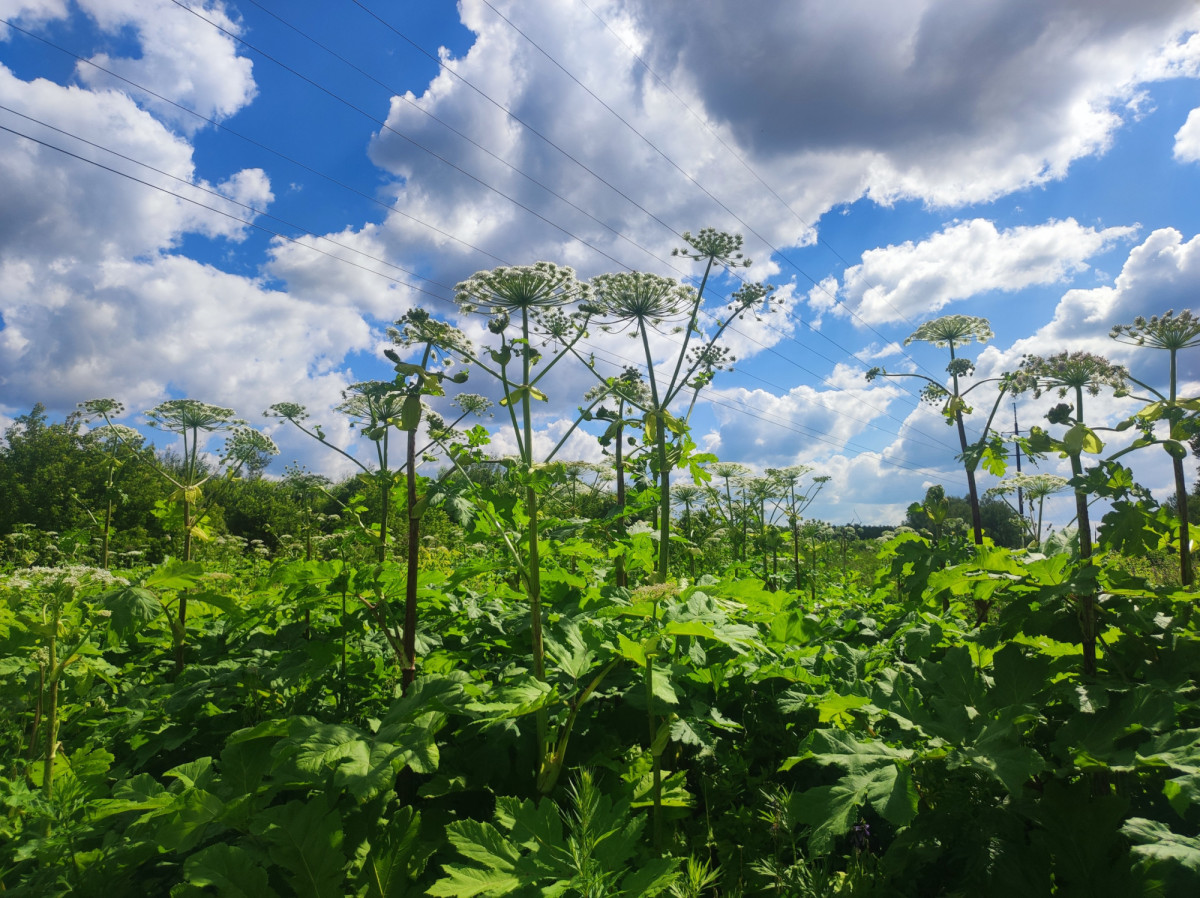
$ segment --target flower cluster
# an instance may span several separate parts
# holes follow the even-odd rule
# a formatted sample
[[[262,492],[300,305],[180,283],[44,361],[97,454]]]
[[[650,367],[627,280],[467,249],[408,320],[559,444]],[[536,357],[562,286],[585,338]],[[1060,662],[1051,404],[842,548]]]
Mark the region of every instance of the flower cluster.
[[[590,288],[576,279],[575,272],[572,268],[542,261],[530,266],[507,266],[479,272],[456,286],[456,300],[465,311],[474,311],[479,307],[495,315],[551,308],[589,299]]]
[[[751,264],[750,260],[745,259],[741,250],[744,241],[741,235],[720,232],[713,228],[705,228],[695,235],[686,231],[681,235],[689,247],[672,249],[672,255],[697,260],[709,259],[728,267],[747,267]]]
[[[656,325],[666,321],[681,319],[689,313],[695,300],[695,291],[673,279],[646,272],[622,272],[597,276],[591,283],[598,304],[605,318],[617,322],[633,322]]]
[[[1119,397],[1127,391],[1127,370],[1122,366],[1110,362],[1102,356],[1083,351],[1063,352],[1047,357],[1026,354],[1012,380],[1012,392],[1032,390],[1036,398],[1047,392],[1056,391],[1059,397],[1066,397],[1069,391],[1084,389],[1091,395],[1098,395],[1104,386],[1111,387]]]
[[[975,341],[985,343],[992,339],[994,335],[987,318],[963,315],[947,315],[923,323],[910,335],[904,341],[905,347],[914,342],[928,342],[939,347],[954,347]]]
[[[1185,310],[1176,315],[1172,309],[1161,316],[1153,316],[1148,320],[1142,316],[1135,318],[1133,324],[1115,325],[1110,332],[1112,339],[1131,345],[1146,346],[1174,351],[1185,348],[1200,346],[1200,317],[1195,316],[1190,310]]]

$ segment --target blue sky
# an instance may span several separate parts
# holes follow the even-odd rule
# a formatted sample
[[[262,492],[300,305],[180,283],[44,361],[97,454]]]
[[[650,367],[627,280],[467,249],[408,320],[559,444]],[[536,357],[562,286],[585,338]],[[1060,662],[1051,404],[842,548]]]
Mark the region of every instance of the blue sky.
[[[775,313],[729,334],[739,365],[719,375],[692,418],[697,441],[725,459],[762,468],[803,463],[832,478],[812,513],[833,521],[891,522],[932,483],[965,493],[952,432],[906,381],[865,383],[866,367],[942,372],[943,350],[899,344],[925,319],[950,312],[988,317],[997,336],[977,353],[980,379],[1014,368],[1023,354],[1083,349],[1106,354],[1160,385],[1166,360],[1111,343],[1110,325],[1196,304],[1200,275],[1200,13],[1190,0],[1019,0],[686,4],[646,0],[478,0],[389,4],[373,0],[0,0],[0,166],[0,425],[41,401],[59,416],[90,397],[114,396],[136,412],[181,395],[229,406],[254,422],[272,402],[301,401],[348,448],[356,439],[332,409],[349,383],[389,375],[380,355],[386,325],[416,304],[482,337],[481,321],[458,319],[452,286],[478,269],[545,259],[574,266],[583,278],[626,267],[693,278],[670,254],[681,232],[709,226],[743,234],[754,266],[741,276],[778,285]],[[587,371],[563,368],[539,424],[552,441],[590,383]],[[340,475],[337,456],[287,429],[274,429],[282,457]],[[1136,459],[1137,475],[1164,498],[1171,480],[1164,456]],[[626,338],[598,333],[589,338],[601,359],[635,359]],[[1133,406],[1103,397],[1088,409],[1098,423],[1114,423]],[[1040,422],[1052,400],[1020,399],[1021,427]],[[598,461],[596,441],[583,432],[568,443],[568,455]],[[1200,392],[1200,361],[1184,359],[1185,390]],[[723,277],[712,295],[714,310],[739,282]],[[665,361],[673,345],[668,334],[655,347]]]

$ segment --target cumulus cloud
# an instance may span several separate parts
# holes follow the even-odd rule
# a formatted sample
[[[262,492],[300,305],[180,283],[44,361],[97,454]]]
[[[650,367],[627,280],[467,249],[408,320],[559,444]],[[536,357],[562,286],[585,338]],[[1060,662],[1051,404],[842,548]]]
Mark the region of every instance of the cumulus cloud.
[[[256,91],[250,59],[237,55],[237,44],[228,34],[237,34],[240,29],[221,0],[205,0],[186,9],[167,0],[78,0],[79,6],[103,32],[117,33],[126,28],[136,32],[141,52],[137,57],[114,57],[102,52],[89,58],[94,65],[79,63],[76,74],[82,83],[94,89],[130,90],[128,84],[100,69],[105,69],[136,83],[153,87],[154,92],[209,119],[225,119],[252,101]],[[150,95],[139,95],[138,99],[186,134],[203,127],[204,121]]]
[[[785,4],[759,0],[736,4],[703,4],[680,16],[678,6],[641,0],[634,6],[647,31],[646,50],[656,65],[703,97],[706,109],[761,160],[794,157],[797,152],[861,152],[868,193],[879,198],[912,197],[943,205],[983,200],[1063,175],[1073,160],[1106,149],[1121,122],[1121,110],[1146,80],[1193,73],[1200,55],[1196,6],[1187,0],[1132,4],[1122,0],[1088,0],[957,3],[952,0],[915,0],[848,7],[809,0]]]
[[[1175,135],[1175,140],[1173,153],[1176,160],[1182,162],[1200,162],[1200,107],[1190,112],[1184,124]]]
[[[1151,80],[1193,74],[1200,59],[1200,45],[1188,32],[1200,26],[1200,13],[1186,0],[978,4],[967,9],[944,0],[904,0],[862,15],[822,3],[707,4],[680,16],[675,5],[636,1],[599,4],[596,11],[621,36],[619,41],[582,5],[545,2],[492,4],[531,40],[527,40],[479,0],[459,4],[463,21],[477,39],[459,59],[443,53],[446,68],[423,91],[395,97],[371,148],[371,159],[397,177],[396,200],[410,217],[390,216],[385,228],[409,258],[429,259],[435,281],[454,282],[467,268],[495,264],[445,233],[513,264],[548,258],[574,265],[585,275],[626,267],[682,276],[693,273],[668,255],[682,230],[710,224],[746,235],[747,252],[763,263],[774,250],[811,243],[814,223],[833,206],[868,196],[884,202],[907,196],[935,204],[958,204],[991,198],[1065,175],[1072,160],[1102,152],[1131,113],[1126,107]],[[1018,261],[1033,283],[1059,282],[1119,235],[1119,228],[1097,232],[1069,221],[1022,233],[991,235],[992,247],[1025,253]],[[817,326],[833,300],[819,290],[809,297]],[[1058,261],[1033,255],[1062,252]],[[649,74],[632,52],[654,67]]]
[[[920,243],[910,242],[864,252],[861,263],[845,270],[841,292],[846,306],[833,306],[835,312],[845,315],[853,308],[857,320],[870,324],[887,323],[925,317],[951,304],[991,290],[1014,292],[1035,285],[1059,283],[1089,268],[1086,260],[1137,232],[1135,227],[1114,227],[1098,230],[1082,226],[1073,219],[1000,230],[989,220],[975,219],[950,225]],[[833,305],[825,295],[816,297],[818,310],[825,311]]]
[[[1117,343],[1108,337],[1113,325],[1132,322],[1139,315],[1148,317],[1169,310],[1193,309],[1200,289],[1200,234],[1185,241],[1182,234],[1174,228],[1157,229],[1131,250],[1113,285],[1069,290],[1060,298],[1051,321],[1031,335],[1018,340],[1005,350],[990,346],[979,356],[980,372],[995,371],[1017,363],[1024,353],[1047,355],[1067,349],[1093,351],[1130,366],[1135,376],[1163,387],[1166,354]],[[1200,353],[1188,352],[1179,356],[1179,378],[1200,388]]]

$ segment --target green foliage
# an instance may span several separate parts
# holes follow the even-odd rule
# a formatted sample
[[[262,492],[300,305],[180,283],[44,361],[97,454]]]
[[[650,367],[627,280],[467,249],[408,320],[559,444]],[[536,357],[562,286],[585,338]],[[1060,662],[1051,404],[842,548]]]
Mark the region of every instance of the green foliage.
[[[185,501],[208,501],[212,541],[193,561],[174,559],[115,574],[86,567],[14,567],[0,582],[0,890],[17,895],[99,894],[304,896],[509,895],[888,895],[1194,895],[1200,887],[1200,645],[1193,588],[1173,572],[1183,542],[1178,511],[1156,503],[1082,419],[1083,380],[1032,443],[1073,460],[1076,497],[1108,501],[1094,551],[1002,535],[1007,505],[979,503],[988,538],[968,539],[969,504],[934,487],[911,511],[910,526],[869,542],[864,531],[802,518],[824,480],[799,467],[757,476],[697,453],[683,416],[624,376],[598,386],[579,420],[603,422],[609,443],[630,448],[628,496],[608,497],[605,470],[533,456],[529,421],[543,377],[602,304],[566,311],[576,294],[564,270],[534,267],[477,279],[475,300],[495,307],[492,348],[477,353],[453,330],[418,313],[398,321],[395,346],[421,349],[418,362],[395,354],[396,380],[351,395],[372,446],[424,426],[453,463],[437,483],[390,466],[385,491],[372,479],[328,487],[344,508],[334,523],[322,482],[294,468],[283,482],[184,476],[199,430],[167,470]],[[35,412],[9,430],[0,461],[29,466],[43,449],[50,478],[78,475],[80,506],[119,513],[144,451],[129,434],[48,424]],[[460,432],[418,403],[443,389],[452,359],[496,374],[521,458],[490,460],[483,426]],[[1188,419],[1191,400],[1151,400],[1131,425],[1142,440],[1184,444],[1163,422]],[[377,554],[386,502],[423,527],[404,558]],[[684,253],[714,266],[740,263],[740,239],[703,231]],[[640,313],[667,321],[658,288],[691,296],[676,285],[612,277],[604,289],[631,288]],[[971,363],[953,357],[940,400],[958,424]],[[964,447],[964,470],[1000,469],[1004,447],[992,436]],[[697,390],[725,357],[697,354],[677,382]],[[33,557],[60,536],[26,526],[11,543]],[[267,444],[250,435],[235,438],[231,453],[252,468]],[[969,319],[921,339],[982,339],[984,331]],[[299,406],[282,403],[273,412],[327,441]],[[672,490],[660,474],[687,467],[697,483]],[[228,409],[171,408],[213,425]],[[119,405],[94,399],[83,412],[113,416]],[[664,540],[683,552],[663,577]],[[1057,362],[1042,372],[1039,389],[1056,389]],[[752,308],[766,290],[748,288],[736,302]],[[224,525],[262,543],[229,541]]]
[[[447,837],[458,853],[472,864],[445,864],[445,877],[436,882],[427,894],[464,898],[512,894],[535,885],[544,894],[579,894],[588,898],[653,896],[665,892],[675,880],[677,861],[671,858],[645,859],[637,848],[646,818],[631,816],[628,800],[614,800],[600,790],[591,773],[584,770],[569,790],[567,804],[562,809],[546,797],[537,802],[499,797],[495,817],[498,828],[486,822],[468,821],[454,822],[447,829]]]

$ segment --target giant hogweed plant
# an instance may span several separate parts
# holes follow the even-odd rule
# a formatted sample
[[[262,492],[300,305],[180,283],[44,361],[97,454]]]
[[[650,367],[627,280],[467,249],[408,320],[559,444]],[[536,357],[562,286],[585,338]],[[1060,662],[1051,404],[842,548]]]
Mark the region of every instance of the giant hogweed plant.
[[[460,331],[435,319],[422,309],[411,309],[387,332],[396,347],[416,352],[417,361],[405,361],[395,349],[384,350],[397,373],[392,382],[376,381],[351,386],[340,409],[350,417],[374,445],[378,467],[373,469],[328,440],[319,424],[309,427],[302,423],[307,414],[303,407],[292,403],[277,403],[265,414],[283,419],[355,463],[365,476],[378,482],[381,506],[379,529],[368,531],[376,545],[376,561],[382,566],[388,559],[393,495],[403,472],[407,521],[406,534],[406,570],[403,621],[400,627],[391,626],[381,580],[377,582],[374,601],[359,597],[377,621],[392,646],[402,670],[402,686],[407,691],[416,677],[416,636],[421,520],[429,504],[429,491],[419,495],[417,468],[423,453],[417,450],[418,432],[424,419],[432,436],[451,429],[469,414],[483,414],[490,403],[482,397],[466,393],[457,398],[462,414],[449,426],[439,418],[428,416],[425,399],[445,396],[445,382],[460,384],[468,379],[468,370],[448,373],[458,354],[470,354],[470,343]],[[390,435],[392,428],[404,434],[404,463],[399,469],[392,469]]]
[[[881,367],[871,368],[866,375],[868,382],[881,376],[890,378],[911,377],[926,382],[920,394],[923,400],[932,404],[939,404],[947,424],[956,427],[967,481],[973,534],[976,546],[984,543],[975,473],[981,461],[995,473],[1003,473],[1004,448],[991,433],[991,425],[1005,392],[1004,378],[988,378],[964,387],[963,381],[974,373],[975,366],[972,361],[956,354],[958,349],[974,342],[985,343],[992,339],[993,333],[987,318],[961,315],[947,315],[925,322],[904,340],[905,347],[918,341],[949,349],[950,361],[945,369],[951,378],[944,383],[921,373],[890,373]],[[983,385],[998,382],[1002,385],[977,441],[972,442],[967,439],[964,417],[973,411],[966,401],[966,396]]]
[[[598,276],[591,281],[606,329],[616,331],[630,327],[632,336],[641,341],[651,402],[643,409],[645,438],[652,451],[652,468],[659,485],[659,556],[657,576],[661,583],[669,578],[670,552],[671,470],[687,465],[698,482],[708,481],[708,474],[700,465],[717,459],[709,454],[695,454],[687,423],[701,390],[711,382],[717,370],[731,366],[733,360],[719,342],[725,331],[745,314],[755,314],[765,309],[774,287],[766,284],[747,284],[734,293],[717,318],[712,334],[704,335],[698,325],[709,280],[715,268],[747,267],[750,263],[741,253],[742,237],[707,228],[694,235],[687,231],[682,236],[689,246],[674,250],[672,254],[705,263],[699,287],[694,290],[668,278],[644,272],[623,272]],[[682,339],[666,380],[657,373],[650,333],[683,321]],[[691,393],[687,406],[680,417],[670,411],[685,396],[685,390]]]
[[[803,589],[800,559],[800,526],[805,511],[816,499],[823,486],[832,479],[829,475],[821,475],[811,478],[806,486],[801,486],[804,477],[813,471],[810,465],[794,465],[781,468],[768,468],[765,473],[777,484],[777,492],[772,498],[773,505],[785,516],[791,538],[796,592]]]
[[[612,451],[615,480],[615,514],[618,533],[624,535],[626,519],[625,512],[627,504],[627,475],[637,444],[635,438],[626,436],[627,430],[642,428],[643,420],[636,413],[650,405],[650,392],[645,380],[635,367],[627,367],[620,375],[608,378],[591,388],[585,395],[585,400],[591,402],[599,399],[603,403],[593,412],[596,419],[609,422],[608,426],[598,439],[604,452]],[[619,552],[614,560],[614,580],[618,587],[628,586],[625,555]],[[615,408],[608,408],[608,401],[615,402]]]
[[[1084,479],[1083,454],[1098,455],[1103,449],[1103,441],[1085,422],[1084,395],[1098,396],[1104,388],[1112,389],[1118,396],[1126,394],[1127,373],[1124,368],[1092,353],[1077,351],[1060,353],[1049,357],[1027,356],[1022,360],[1011,386],[1014,392],[1031,390],[1037,398],[1048,392],[1056,392],[1059,398],[1073,398],[1074,404],[1058,403],[1047,414],[1048,422],[1068,428],[1060,438],[1051,437],[1043,428],[1031,427],[1029,446],[1034,453],[1053,451],[1070,461],[1075,499],[1080,558],[1086,568],[1093,553],[1088,487]],[[1097,608],[1095,590],[1088,590],[1078,595],[1084,674],[1092,676],[1096,675]]]
[[[113,423],[111,419],[123,415],[124,405],[111,398],[90,400],[80,404],[79,408],[85,420],[103,419],[104,424],[90,431],[88,443],[103,454],[105,466],[105,474],[103,520],[101,531],[101,567],[108,570],[113,516],[115,507],[121,496],[116,484],[117,472],[142,445],[143,436],[128,426]]]
[[[519,574],[529,606],[533,674],[538,682],[547,682],[542,579],[540,495],[556,476],[550,466],[567,440],[588,417],[599,398],[583,409],[548,453],[540,454],[535,447],[535,403],[548,401],[539,384],[566,359],[572,357],[577,343],[586,336],[588,320],[595,311],[589,287],[577,280],[572,269],[541,261],[530,266],[504,267],[479,272],[456,286],[456,300],[465,312],[489,314],[488,329],[494,338],[494,346],[478,352],[463,346],[444,346],[496,381],[502,394],[500,405],[507,415],[518,454],[507,462],[508,474],[522,489],[523,508],[514,521],[523,531],[514,539],[492,503],[479,501],[477,510],[501,538]],[[551,736],[547,707],[539,707],[536,713],[536,780],[541,793],[551,791],[562,769],[562,760],[555,748],[562,739]],[[455,462],[457,472],[470,483],[468,468]]]
[[[173,509],[179,509],[178,523],[182,530],[183,562],[191,562],[193,538],[207,540],[209,536],[204,523],[212,508],[213,494],[203,492],[209,482],[234,479],[244,471],[260,471],[279,450],[268,436],[248,426],[244,420],[234,417],[234,410],[191,399],[178,399],[164,402],[146,412],[147,423],[153,428],[178,435],[183,440],[179,468],[173,469],[158,461],[151,462],[153,471],[175,489],[169,505],[163,505],[159,512],[169,521],[174,519]],[[109,398],[87,401],[82,407],[87,413],[103,419],[111,439],[128,446],[135,446],[112,422],[111,416],[119,412],[120,405]],[[177,673],[183,671],[185,659],[188,596],[185,589],[179,593],[176,620],[172,626],[176,639],[175,669]],[[217,466],[211,466],[202,450],[211,434],[228,433]]]
[[[1151,394],[1147,397],[1136,397],[1147,404],[1117,426],[1118,431],[1136,427],[1141,433],[1130,447],[1114,456],[1153,445],[1161,445],[1171,458],[1175,490],[1175,503],[1179,521],[1179,569],[1182,586],[1191,586],[1195,580],[1190,539],[1190,526],[1184,465],[1187,454],[1187,445],[1200,431],[1200,397],[1183,398],[1179,396],[1178,357],[1180,351],[1200,347],[1200,319],[1189,310],[1184,310],[1177,315],[1171,309],[1161,316],[1137,317],[1133,323],[1114,326],[1110,335],[1116,342],[1167,351],[1169,360],[1166,394],[1126,373],[1128,381]],[[1159,436],[1154,432],[1166,425],[1166,436]]]

